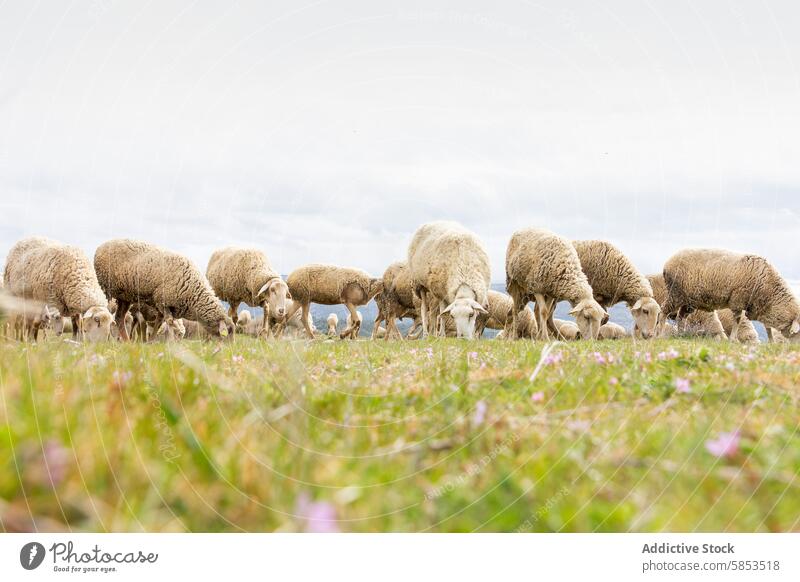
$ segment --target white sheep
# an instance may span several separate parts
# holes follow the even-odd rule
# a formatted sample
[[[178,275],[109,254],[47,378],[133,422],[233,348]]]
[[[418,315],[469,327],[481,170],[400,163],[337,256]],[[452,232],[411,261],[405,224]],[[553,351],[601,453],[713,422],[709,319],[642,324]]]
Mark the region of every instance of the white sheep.
[[[92,342],[109,339],[112,318],[106,297],[103,292],[90,262],[81,249],[41,237],[31,237],[17,242],[10,251],[5,266],[4,279],[7,292],[24,299],[38,301],[55,309],[62,316],[80,318],[85,338]]]
[[[599,338],[605,340],[614,340],[626,338],[628,334],[624,327],[614,322],[607,322],[601,326],[599,333]],[[655,326],[651,333],[652,334],[655,330]]]
[[[546,230],[529,228],[515,232],[509,243],[506,256],[506,288],[514,302],[513,316],[515,320],[529,301],[534,300],[537,325],[540,339],[549,340],[549,332],[557,333],[553,320],[556,302],[567,299],[573,307],[569,314],[574,316],[582,338],[596,339],[602,322],[607,316],[606,312],[593,297],[592,289],[582,269],[578,255],[570,241]]]
[[[475,334],[480,338],[485,328],[501,330],[508,330],[513,323],[513,300],[508,294],[489,289],[488,298],[487,314],[480,314]],[[516,337],[523,338],[536,338],[538,330],[533,312],[527,305],[518,315]],[[501,337],[509,337],[505,332]]]
[[[649,338],[655,333],[659,318],[660,306],[653,296],[653,290],[648,280],[620,250],[609,242],[597,240],[572,241],[579,258],[582,269],[592,289],[594,298],[605,310],[620,302],[625,302],[630,310],[634,321],[633,336],[638,337]]]
[[[351,329],[349,325],[340,335],[341,338],[359,335],[360,323],[356,315],[356,307],[367,304],[383,289],[383,282],[358,269],[331,265],[312,264],[296,268],[287,278],[287,284],[293,300],[292,306],[287,310],[287,318],[292,317],[297,309],[302,309],[301,319],[308,335],[314,337],[311,327],[307,324],[310,319],[310,303],[327,305],[344,304],[356,329]]]
[[[266,255],[261,250],[253,248],[228,247],[214,251],[209,261],[206,272],[206,276],[211,286],[218,297],[229,304],[229,314],[235,325],[240,314],[236,312],[240,304],[244,303],[252,307],[260,306],[270,315],[262,320],[267,324],[271,321],[281,321],[287,312],[286,300],[291,298],[287,285],[281,278],[278,272],[273,269]],[[270,328],[265,328],[266,335],[270,335]]]
[[[564,320],[553,318],[552,321],[556,331],[555,338],[569,341],[573,341],[581,338],[581,333],[577,324],[573,321]]]
[[[335,313],[330,313],[327,318],[326,323],[327,321],[327,334],[334,337],[337,333],[338,321],[338,315]]]
[[[236,323],[236,328],[237,332],[246,333],[246,330],[250,327],[253,318],[251,312],[245,309],[237,314]]]
[[[121,340],[129,340],[124,324],[124,317],[132,303],[153,306],[166,319],[190,318],[201,323],[210,335],[226,337],[233,333],[234,326],[207,280],[189,259],[179,254],[145,242],[126,239],[115,239],[102,244],[95,253],[94,263],[100,285],[107,294],[118,301],[116,318]]]
[[[477,236],[457,223],[445,221],[436,221],[421,226],[412,237],[408,252],[408,262],[414,286],[414,293],[420,300],[420,310],[424,335],[433,331],[433,325],[438,325],[437,334],[444,335],[444,323],[440,317],[449,312],[455,323],[457,337],[473,339],[478,315],[487,312],[489,286],[491,273],[488,254]],[[431,317],[434,313],[438,315],[438,320],[435,324]]]
[[[730,336],[734,340],[738,340],[738,329],[742,322],[741,315],[775,329],[792,341],[800,341],[800,304],[789,286],[774,267],[765,258],[754,255],[746,255],[718,249],[689,249],[678,252],[666,262],[663,272],[668,295],[664,309],[667,316],[679,316],[688,310],[697,309],[709,311],[725,308],[731,309],[736,316]]]

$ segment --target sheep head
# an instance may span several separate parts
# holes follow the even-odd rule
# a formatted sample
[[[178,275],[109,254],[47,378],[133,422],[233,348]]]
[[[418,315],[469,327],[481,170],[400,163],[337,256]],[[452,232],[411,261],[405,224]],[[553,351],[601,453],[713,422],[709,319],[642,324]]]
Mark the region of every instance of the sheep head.
[[[95,306],[88,309],[81,318],[81,322],[84,338],[91,342],[105,341],[109,338],[111,331],[111,324],[113,317],[108,308],[104,306]]]
[[[598,338],[599,331],[603,320],[609,314],[593,299],[584,299],[576,304],[569,313],[573,316],[580,332],[580,337],[594,340]]]
[[[478,314],[487,314],[488,310],[476,300],[466,297],[461,297],[456,299],[441,312],[441,315],[449,313],[452,317],[456,326],[456,333],[459,338],[473,339],[475,331]]]
[[[217,320],[216,324],[206,327],[209,334],[216,337],[226,338],[229,339],[233,337],[234,329],[234,325],[232,319],[226,315],[222,319]]]
[[[661,310],[659,305],[652,297],[642,297],[631,307],[631,311],[635,325],[645,340],[656,335]]]
[[[52,328],[57,336],[59,336],[63,333],[64,319],[58,310],[45,305],[43,309],[41,319],[44,326]]]
[[[267,281],[259,290],[256,296],[275,319],[281,321],[283,320],[288,310],[286,302],[291,299],[291,295],[285,282],[278,276]]]

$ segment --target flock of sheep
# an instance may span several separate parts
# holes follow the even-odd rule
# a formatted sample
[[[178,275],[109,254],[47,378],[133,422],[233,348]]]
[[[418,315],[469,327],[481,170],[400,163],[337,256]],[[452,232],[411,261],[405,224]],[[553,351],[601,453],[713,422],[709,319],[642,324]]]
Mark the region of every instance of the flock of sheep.
[[[6,259],[0,307],[9,315],[9,335],[34,341],[44,329],[59,334],[71,328],[73,336],[92,341],[166,338],[227,337],[238,331],[265,337],[317,335],[310,314],[310,303],[347,306],[348,315],[341,339],[358,337],[363,318],[356,308],[375,299],[379,310],[372,337],[402,338],[396,320],[410,317],[414,322],[406,337],[435,336],[480,337],[486,327],[499,330],[498,337],[509,339],[618,339],[628,334],[624,328],[608,321],[608,307],[624,301],[633,316],[632,336],[643,339],[680,334],[699,334],[745,342],[759,341],[751,321],[763,322],[772,341],[800,339],[800,304],[778,271],[765,258],[713,249],[681,250],[667,261],[662,274],[644,276],[620,250],[605,241],[571,241],[543,229],[523,229],[513,234],[508,245],[505,265],[507,294],[491,290],[489,255],[476,235],[455,222],[437,221],[420,226],[411,239],[406,260],[391,264],[379,279],[359,269],[312,263],[294,270],[284,281],[260,249],[230,247],[213,252],[204,276],[186,256],[143,242],[125,239],[109,240],[96,250],[93,264],[80,249],[41,237],[24,238],[13,246]],[[574,321],[554,319],[555,305],[568,300]],[[237,312],[241,304],[264,309],[263,319],[253,319],[249,311]],[[337,334],[338,318],[334,313],[328,317],[328,335]]]

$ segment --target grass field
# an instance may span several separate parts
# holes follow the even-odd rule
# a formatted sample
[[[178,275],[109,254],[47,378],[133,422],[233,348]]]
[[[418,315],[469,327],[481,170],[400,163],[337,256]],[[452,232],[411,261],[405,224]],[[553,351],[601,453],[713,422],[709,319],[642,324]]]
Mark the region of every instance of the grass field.
[[[143,531],[800,531],[800,348],[783,345],[744,346],[710,341],[590,342],[557,345],[542,359],[543,343],[442,340],[407,342],[266,342],[238,337],[234,342],[88,346],[56,341],[36,346],[0,342],[0,519],[4,530]]]

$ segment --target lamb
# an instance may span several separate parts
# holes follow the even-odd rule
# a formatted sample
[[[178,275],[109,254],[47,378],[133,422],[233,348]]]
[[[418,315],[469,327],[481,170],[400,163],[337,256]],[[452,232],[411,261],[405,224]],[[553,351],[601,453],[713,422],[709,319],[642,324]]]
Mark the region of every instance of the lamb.
[[[292,317],[297,309],[303,308],[301,319],[309,337],[313,338],[314,334],[308,323],[311,303],[330,305],[344,304],[351,316],[351,320],[356,329],[352,329],[348,326],[339,336],[343,338],[352,335],[357,336],[360,328],[360,321],[356,313],[356,306],[365,305],[383,289],[383,282],[359,269],[319,264],[310,264],[294,270],[289,276],[286,281],[293,300],[293,305],[287,313],[287,318]]]
[[[181,339],[185,336],[186,330],[180,319],[170,316],[166,317],[154,307],[142,302],[132,304],[125,317],[124,322],[126,332],[130,338],[138,337],[142,342],[154,340],[157,335],[163,333],[167,340]],[[130,326],[128,319],[130,315]]]
[[[485,328],[493,329],[506,330],[501,337],[506,337],[513,322],[512,312],[513,308],[513,300],[509,295],[490,289],[488,293],[488,314],[481,314],[477,326],[476,335],[481,336]],[[532,338],[536,337],[538,330],[532,310],[526,306],[519,314],[517,320],[517,337],[526,338]]]
[[[429,316],[438,312],[438,335],[444,335],[444,326],[440,316],[450,312],[455,324],[457,337],[474,338],[478,314],[487,312],[490,281],[490,266],[488,254],[477,236],[456,222],[436,221],[421,226],[412,237],[408,252],[408,263],[414,287],[414,294],[420,299],[420,311],[424,335],[433,331],[433,320],[429,321]]]
[[[108,303],[90,262],[81,249],[42,237],[30,237],[15,244],[9,253],[5,266],[4,279],[7,290],[10,294],[28,300],[38,301],[54,309],[62,316],[80,318],[86,339],[93,342],[109,339],[112,317],[108,307]]]
[[[582,269],[592,289],[594,299],[606,310],[617,303],[625,302],[630,310],[634,321],[633,336],[647,339],[654,335],[658,322],[660,307],[654,298],[651,286],[647,279],[619,249],[610,243],[598,240],[572,241],[579,258]]]
[[[265,254],[260,250],[253,248],[227,247],[213,252],[208,264],[206,274],[208,280],[218,297],[230,305],[229,314],[236,325],[238,307],[242,302],[252,307],[260,306],[270,315],[262,320],[267,324],[271,321],[281,321],[287,312],[286,301],[291,298],[287,285],[273,268]],[[270,329],[266,328],[266,335],[270,334]]]
[[[396,320],[411,317],[414,321],[407,337],[413,337],[413,333],[420,325],[420,300],[415,296],[413,280],[407,261],[398,261],[388,266],[383,275],[384,290],[375,298],[382,297],[387,325],[386,339],[393,336],[402,337],[396,325]]]
[[[725,308],[731,309],[736,316],[731,333],[731,339],[738,340],[738,331],[742,323],[742,315],[776,329],[791,341],[800,341],[800,304],[789,286],[774,267],[765,258],[754,255],[746,255],[718,249],[688,249],[676,253],[666,262],[663,272],[668,294],[664,310],[667,316],[680,315],[687,310],[698,309],[709,311]]]
[[[577,323],[572,321],[557,319],[552,319],[556,332],[556,337],[568,341],[573,341],[581,338],[581,333]]]
[[[336,335],[337,331],[338,321],[338,317],[336,313],[330,313],[327,318],[327,334],[331,336]]]
[[[514,302],[513,316],[514,320],[513,333],[518,315],[531,299],[535,300],[535,312],[539,339],[549,340],[549,332],[557,333],[553,318],[556,302],[567,299],[573,307],[569,314],[574,316],[582,338],[596,339],[602,322],[608,314],[593,297],[593,292],[584,273],[576,250],[568,240],[545,230],[529,228],[515,232],[509,243],[506,256],[506,288]]]
[[[615,340],[627,337],[627,331],[621,325],[611,322],[607,322],[601,326],[599,333],[599,338],[606,340]],[[650,333],[655,332],[655,325],[654,327]]]
[[[94,257],[95,268],[100,285],[110,297],[115,298],[119,305],[116,315],[120,338],[126,342],[129,338],[123,322],[129,307],[134,304],[145,304],[155,308],[166,319],[192,318],[204,326],[209,335],[226,337],[232,334],[234,327],[207,280],[190,260],[181,255],[145,242],[127,239],[114,239],[99,246]]]
[[[244,310],[237,314],[236,323],[235,323],[237,331],[240,332],[245,333],[251,324],[252,320],[252,316],[251,312],[247,310]]]
[[[716,311],[710,311],[696,310],[687,315],[680,318],[675,325],[668,325],[663,308],[668,294],[663,275],[659,273],[647,276],[654,293],[654,297],[662,308],[659,318],[658,333],[663,337],[669,337],[683,334],[707,336],[720,340],[728,338]]]

